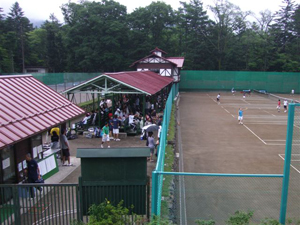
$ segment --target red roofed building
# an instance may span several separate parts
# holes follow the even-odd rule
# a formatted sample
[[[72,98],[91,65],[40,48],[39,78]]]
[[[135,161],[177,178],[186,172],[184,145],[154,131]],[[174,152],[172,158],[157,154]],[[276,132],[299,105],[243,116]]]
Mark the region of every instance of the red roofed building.
[[[30,75],[15,75],[13,76],[0,76],[0,159],[0,183],[19,183],[23,178],[23,171],[26,164],[25,159],[25,154],[30,153],[35,158],[39,159],[39,154],[42,149],[43,139],[43,133],[46,134],[49,129],[56,126],[66,127],[66,122],[84,114],[84,110],[75,105],[59,94]]]
[[[172,77],[175,83],[180,81],[180,72],[183,66],[184,61],[184,57],[165,57],[166,54],[168,54],[164,51],[156,47],[155,49],[150,52],[151,54],[133,63],[130,67],[136,67],[137,71],[147,71],[149,70],[159,74],[162,76],[165,76]]]

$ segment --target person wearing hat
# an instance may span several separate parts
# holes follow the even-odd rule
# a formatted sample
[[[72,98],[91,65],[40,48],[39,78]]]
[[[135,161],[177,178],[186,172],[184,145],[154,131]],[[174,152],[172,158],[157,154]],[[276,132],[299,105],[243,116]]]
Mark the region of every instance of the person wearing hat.
[[[119,108],[118,107],[114,115],[117,115],[117,117],[120,121],[122,119],[121,116],[121,112]]]

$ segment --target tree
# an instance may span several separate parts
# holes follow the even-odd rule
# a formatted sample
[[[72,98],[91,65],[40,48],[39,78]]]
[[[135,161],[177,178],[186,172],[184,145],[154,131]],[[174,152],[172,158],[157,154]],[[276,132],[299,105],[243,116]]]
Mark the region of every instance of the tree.
[[[127,12],[126,11],[126,7],[114,1],[103,0],[100,2],[84,2],[81,4],[70,3],[63,5],[62,9],[66,24],[67,22],[65,41],[68,52],[68,68],[77,71],[89,72],[110,71],[118,71],[125,67],[124,61],[125,63],[124,57],[126,54],[128,35],[128,27],[126,21]]]
[[[10,49],[13,55],[13,60],[17,67],[17,71],[23,72],[25,69],[25,54],[29,54],[28,41],[28,32],[32,31],[33,27],[28,18],[24,16],[24,13],[18,2],[15,2],[12,7],[7,19],[7,26],[11,29],[8,31],[14,32],[15,34],[16,40],[15,38],[16,44],[15,43],[16,48],[14,49]]]
[[[156,47],[163,49],[168,49],[168,53],[172,54],[176,48],[176,40],[174,40],[175,35],[175,29],[176,21],[175,14],[171,6],[163,2],[157,1],[159,2],[153,2],[149,5],[145,7],[141,7],[132,12],[128,17],[128,23],[130,32],[129,41],[130,46],[129,57],[131,58],[131,62],[144,56],[148,53],[150,49],[154,49]]]
[[[65,47],[63,41],[63,37],[64,35],[62,26],[53,13],[49,17],[49,22],[47,19],[42,26],[42,28],[45,32],[45,44],[44,48],[45,54],[45,65],[49,68],[49,72],[63,72],[65,68],[65,59],[66,55],[65,52]]]
[[[4,24],[5,15],[3,14],[3,10],[4,9],[0,8],[0,74],[5,71],[9,71],[10,65],[9,55],[8,51],[6,47],[6,35],[5,22]]]
[[[181,52],[186,56],[185,69],[208,69],[213,67],[213,51],[210,50],[214,48],[214,44],[211,40],[211,31],[212,21],[209,20],[207,13],[203,8],[203,3],[198,0],[192,0],[188,3],[184,2],[180,2],[181,6],[178,11],[178,26],[180,34],[180,42]]]
[[[223,60],[224,61],[226,54],[228,50],[228,46],[229,42],[233,39],[233,24],[238,10],[239,12],[240,8],[231,3],[226,0],[217,0],[214,5],[209,6],[210,10],[213,12],[215,20],[214,33],[215,37],[214,37],[217,62],[218,64],[217,68],[220,70],[225,69]]]

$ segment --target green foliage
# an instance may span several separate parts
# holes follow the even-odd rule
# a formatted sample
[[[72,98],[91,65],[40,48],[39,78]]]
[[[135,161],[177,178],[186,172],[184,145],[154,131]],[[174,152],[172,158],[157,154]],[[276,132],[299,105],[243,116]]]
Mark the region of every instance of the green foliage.
[[[174,224],[170,221],[165,219],[159,218],[161,217],[154,216],[149,223],[146,224],[151,225],[171,225]]]
[[[280,225],[279,221],[274,219],[265,219],[261,221],[259,225]]]
[[[215,221],[213,220],[196,220],[195,223],[199,225],[215,225]]]
[[[240,211],[236,211],[233,216],[232,214],[229,219],[226,222],[227,225],[246,225],[250,224],[250,221],[253,216],[253,211],[248,212]]]
[[[129,67],[132,63],[148,55],[149,51],[157,47],[168,52],[170,56],[185,56],[184,69],[189,70],[228,70],[271,71],[300,72],[300,47],[299,43],[300,33],[300,6],[291,0],[283,0],[280,10],[274,14],[267,10],[254,17],[257,21],[248,21],[249,11],[243,11],[237,6],[228,1],[218,0],[214,1],[208,6],[209,12],[205,11],[202,0],[191,0],[187,2],[181,2],[178,10],[174,10],[171,6],[161,1],[153,2],[147,6],[138,8],[128,14],[125,6],[113,0],[102,0],[98,2],[90,1],[68,2],[61,7],[64,18],[64,23],[60,23],[52,13],[41,27],[34,29],[18,2],[14,3],[8,15],[3,14],[3,10],[0,7],[0,73],[20,73],[25,66],[40,66],[47,67],[50,72],[109,72],[129,70],[136,70]],[[213,19],[209,18],[208,13],[213,14]]]
[[[107,199],[106,201],[98,205],[92,205],[89,209],[89,216],[90,214],[88,225],[120,225],[125,224],[129,222],[129,218],[125,216],[129,216],[129,209],[126,208],[121,205],[123,205],[123,201],[122,201],[115,206],[111,204]]]

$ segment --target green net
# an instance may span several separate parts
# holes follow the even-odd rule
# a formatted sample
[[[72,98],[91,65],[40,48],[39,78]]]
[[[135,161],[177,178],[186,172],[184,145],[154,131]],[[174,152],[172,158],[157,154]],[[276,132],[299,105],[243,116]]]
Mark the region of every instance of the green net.
[[[254,93],[257,95],[267,98],[271,100],[276,101],[280,100],[282,103],[285,99],[286,100],[290,103],[299,103],[299,100],[295,99],[296,98],[291,98],[284,96],[277,95],[269,93],[267,93],[263,90],[253,90],[253,94]]]
[[[269,92],[278,93],[290,93],[291,89],[295,90],[295,93],[299,93],[300,89],[300,78],[299,73],[268,72],[260,72],[238,71],[181,71],[180,90],[229,90],[234,87],[236,90],[255,89],[259,90],[263,89]]]

